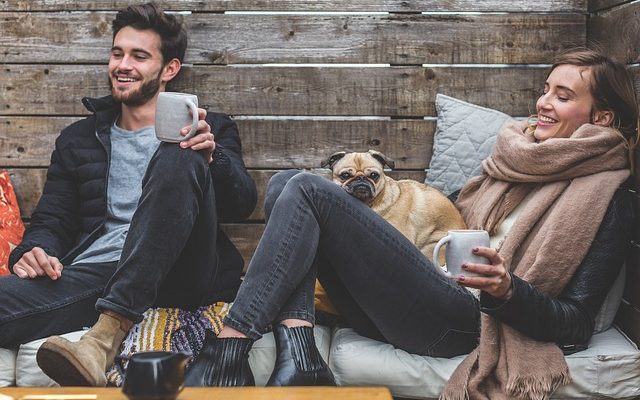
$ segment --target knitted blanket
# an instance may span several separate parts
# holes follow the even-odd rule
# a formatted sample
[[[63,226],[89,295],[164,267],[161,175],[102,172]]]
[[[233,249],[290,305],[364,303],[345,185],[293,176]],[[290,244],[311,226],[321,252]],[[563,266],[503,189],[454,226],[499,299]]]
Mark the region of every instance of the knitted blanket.
[[[134,325],[121,345],[120,352],[116,359],[114,364],[106,373],[109,386],[121,386],[124,378],[129,357],[134,353],[146,351],[163,351],[180,352],[196,357],[203,345],[206,330],[211,330],[217,334],[222,328],[222,320],[229,310],[231,303],[218,302],[208,306],[201,307],[194,311],[189,311],[177,308],[151,308],[145,312],[143,321]]]

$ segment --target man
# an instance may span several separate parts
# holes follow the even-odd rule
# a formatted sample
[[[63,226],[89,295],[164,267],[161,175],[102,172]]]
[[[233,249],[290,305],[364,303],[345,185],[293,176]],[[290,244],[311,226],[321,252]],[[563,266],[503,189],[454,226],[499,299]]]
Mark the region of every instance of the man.
[[[235,123],[226,115],[209,113],[200,108],[197,135],[179,144],[159,143],[154,134],[155,106],[157,96],[180,71],[187,43],[186,31],[174,16],[165,14],[154,4],[143,4],[120,11],[113,22],[113,42],[108,68],[111,96],[98,99],[84,98],[83,103],[94,114],[65,128],[56,141],[43,193],[21,244],[12,252],[10,260],[12,275],[0,279],[0,347],[10,347],[38,338],[80,329],[95,323],[79,342],[71,343],[59,337],[48,338],[38,353],[38,362],[44,372],[62,385],[105,386],[104,372],[112,363],[118,348],[132,324],[141,320],[143,312],[151,306],[168,306],[192,309],[218,301],[232,301],[240,283],[242,260],[238,252],[218,226],[219,218],[233,219],[246,218],[256,205],[256,188],[242,161],[240,140]]]

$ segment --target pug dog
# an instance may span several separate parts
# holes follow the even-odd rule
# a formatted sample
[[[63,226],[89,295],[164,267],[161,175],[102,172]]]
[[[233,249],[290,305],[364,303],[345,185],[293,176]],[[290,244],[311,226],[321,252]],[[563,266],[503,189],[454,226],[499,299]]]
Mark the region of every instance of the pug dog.
[[[436,189],[411,179],[397,180],[385,175],[384,167],[395,168],[395,162],[378,151],[370,150],[366,152],[338,152],[333,154],[320,165],[331,168],[333,181],[344,188],[347,192],[370,207],[404,235],[431,261],[436,243],[447,234],[448,230],[466,229],[466,225],[460,213],[449,199],[442,193]],[[442,253],[440,263],[444,264],[444,255]]]

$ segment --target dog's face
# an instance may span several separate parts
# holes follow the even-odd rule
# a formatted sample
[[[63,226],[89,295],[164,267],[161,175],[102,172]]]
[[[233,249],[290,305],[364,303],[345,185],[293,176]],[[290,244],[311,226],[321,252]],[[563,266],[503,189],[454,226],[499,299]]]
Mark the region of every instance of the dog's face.
[[[346,191],[363,202],[368,204],[383,191],[387,179],[384,173],[384,166],[387,165],[393,168],[394,162],[379,152],[371,150],[367,153],[351,153],[341,152],[333,154],[329,159],[322,163],[322,166],[329,166],[332,170],[332,180],[343,187]]]

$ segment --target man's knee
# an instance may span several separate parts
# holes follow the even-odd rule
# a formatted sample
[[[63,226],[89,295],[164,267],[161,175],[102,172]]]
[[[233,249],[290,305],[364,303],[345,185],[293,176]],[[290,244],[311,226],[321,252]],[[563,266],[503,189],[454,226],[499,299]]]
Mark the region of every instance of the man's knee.
[[[158,148],[157,152],[153,155],[153,160],[156,167],[160,166],[164,168],[168,168],[173,171],[176,171],[181,168],[192,166],[201,166],[206,164],[204,157],[197,151],[181,148],[178,144],[172,143],[161,143]]]
[[[171,186],[181,183],[186,183],[190,181],[189,179],[179,179],[193,176],[199,181],[204,182],[208,169],[208,165],[205,159],[199,152],[188,149],[182,149],[179,145],[172,143],[161,143],[149,164],[143,180],[143,187],[153,178],[154,185],[158,185],[164,182]]]

